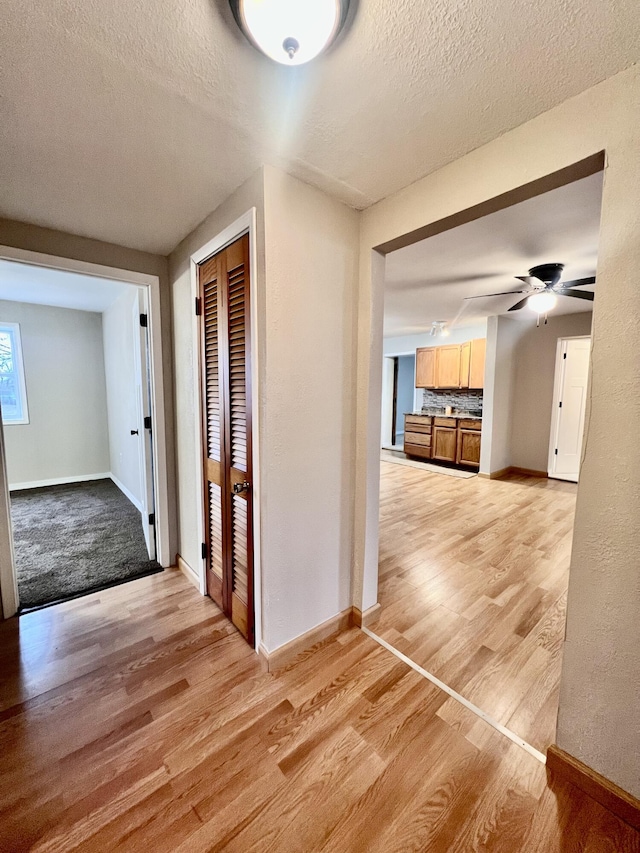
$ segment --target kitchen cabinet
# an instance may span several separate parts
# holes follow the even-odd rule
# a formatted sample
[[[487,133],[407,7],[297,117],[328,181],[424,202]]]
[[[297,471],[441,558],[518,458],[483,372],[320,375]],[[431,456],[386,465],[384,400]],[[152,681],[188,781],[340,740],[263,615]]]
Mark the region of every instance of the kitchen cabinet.
[[[456,388],[460,387],[460,345],[450,345],[436,347],[436,363],[435,367],[436,379],[436,388]]]
[[[432,453],[432,458],[436,460],[455,463],[457,454],[457,428],[449,426],[433,426]]]
[[[485,338],[471,340],[469,367],[469,378],[468,387],[471,389],[483,389],[484,385],[485,360],[486,356],[486,340]]]
[[[456,388],[482,389],[484,385],[484,375],[486,344],[486,339],[475,339],[459,345],[448,345],[416,349],[416,388],[441,389]]]
[[[472,418],[449,417],[414,415],[405,415],[404,452],[409,456],[460,465],[468,467],[479,468],[481,443],[481,420]]]
[[[405,415],[404,452],[409,455],[425,459],[431,459],[432,427],[432,418],[418,415]]]
[[[460,345],[459,376],[459,388],[464,389],[469,388],[470,370],[471,348],[472,342],[468,341]]]
[[[436,348],[420,348],[416,350],[416,388],[435,388],[435,372]]]
[[[481,433],[477,431],[460,428],[457,429],[457,441],[456,460],[457,464],[469,466],[479,467],[480,461]]]

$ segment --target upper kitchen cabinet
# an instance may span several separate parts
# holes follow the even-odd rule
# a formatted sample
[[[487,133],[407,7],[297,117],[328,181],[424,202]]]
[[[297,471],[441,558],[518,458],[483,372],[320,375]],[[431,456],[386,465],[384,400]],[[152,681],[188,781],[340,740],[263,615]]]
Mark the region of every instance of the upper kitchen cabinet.
[[[461,349],[459,345],[448,345],[436,347],[436,388],[460,388],[460,363]]]
[[[483,389],[484,385],[485,362],[486,350],[486,340],[485,338],[471,340],[469,372],[469,382],[468,387],[472,389]]]
[[[434,388],[436,380],[436,348],[420,348],[416,350],[416,387],[421,388]]]
[[[486,339],[475,339],[459,345],[450,345],[416,349],[416,387],[435,389],[482,389],[484,385],[484,375]]]

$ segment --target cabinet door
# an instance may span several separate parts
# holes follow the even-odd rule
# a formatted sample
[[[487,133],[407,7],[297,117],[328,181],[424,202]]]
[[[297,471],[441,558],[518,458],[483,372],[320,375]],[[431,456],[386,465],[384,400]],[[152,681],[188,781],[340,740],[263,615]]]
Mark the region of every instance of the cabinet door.
[[[481,433],[477,431],[473,431],[464,429],[458,429],[457,456],[457,464],[479,467],[480,461]]]
[[[457,431],[456,429],[435,426],[433,429],[432,440],[432,458],[437,459],[442,461],[455,462],[457,449],[456,445]]]
[[[416,388],[431,388],[435,387],[435,376],[436,348],[420,348],[416,350]]]
[[[482,389],[484,385],[485,359],[486,351],[486,339],[474,339],[471,344],[469,371],[469,382],[468,387],[474,389]]]
[[[459,388],[469,388],[470,363],[471,349],[472,343],[469,341],[464,343],[460,347],[460,358],[459,363],[460,367],[459,372]]]
[[[456,345],[436,347],[436,388],[458,388],[460,380],[460,347]]]

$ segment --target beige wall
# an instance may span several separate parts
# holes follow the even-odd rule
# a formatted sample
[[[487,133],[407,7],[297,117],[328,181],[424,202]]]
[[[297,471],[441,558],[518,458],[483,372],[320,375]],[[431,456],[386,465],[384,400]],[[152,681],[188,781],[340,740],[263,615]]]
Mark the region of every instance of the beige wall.
[[[335,615],[350,604],[353,490],[352,448],[355,411],[353,407],[354,305],[357,276],[358,214],[310,187],[268,166],[254,175],[184,241],[169,258],[173,298],[177,424],[178,489],[180,513],[179,553],[196,571],[200,566],[198,486],[196,478],[196,391],[197,361],[193,343],[193,311],[189,257],[253,206],[257,208],[258,226],[258,327],[259,395],[260,430],[259,435],[261,493],[262,641],[269,652]]]
[[[268,166],[265,170],[266,315],[265,336],[267,366],[264,415],[263,488],[267,500],[263,522],[263,579],[267,606],[265,612],[265,645],[272,650],[350,606],[350,586],[353,520],[353,481],[355,316],[358,252],[358,214],[313,188]]]
[[[523,326],[514,352],[515,375],[512,411],[512,424],[510,444],[510,465],[540,471],[547,472],[557,347],[557,338],[590,335],[592,315],[591,311],[550,317],[547,324],[536,327],[535,322],[525,323],[518,321]]]
[[[164,381],[166,452],[170,552],[175,553],[177,545],[177,525],[174,445],[174,403],[173,394],[171,300],[168,278],[168,263],[164,257],[32,225],[0,218],[0,245],[127,270],[159,276],[160,283],[161,325],[163,346],[162,353],[162,365]]]
[[[199,450],[196,443],[198,355],[194,345],[194,307],[190,271],[190,256],[254,206],[257,214],[257,235],[258,269],[253,271],[257,278],[261,299],[257,312],[264,318],[264,199],[263,170],[260,169],[180,243],[169,258],[169,271],[172,299],[176,412],[176,455],[179,534],[177,551],[195,572],[199,572],[201,564],[198,518],[203,512],[198,503],[199,487],[197,465]],[[258,340],[257,345],[262,378],[264,374],[263,340]],[[258,440],[261,446],[263,438],[259,435]],[[265,404],[262,396],[260,408]]]
[[[493,316],[488,318],[487,331],[487,342],[484,391],[480,472],[487,474],[498,472],[512,465],[511,446],[513,423],[513,411],[516,388],[516,354],[519,338],[525,326],[512,317],[502,316]]]
[[[0,321],[20,324],[29,424],[4,424],[5,444],[9,484],[11,488],[54,480],[72,481],[76,478],[109,473],[109,449],[101,314],[92,312],[10,301],[0,301]]]
[[[637,555],[640,551],[640,452],[632,425],[640,416],[640,288],[636,285],[640,261],[640,69],[637,65],[532,120],[365,211],[362,217],[359,304],[357,456],[354,601],[364,608],[374,603],[377,586],[378,440],[380,429],[380,368],[382,352],[382,302],[383,258],[372,250],[379,245],[606,150],[606,160],[598,266],[598,293],[594,314],[591,393],[575,525],[557,741],[560,746],[635,795],[640,796],[640,770],[636,756],[640,726],[638,630],[640,607]]]

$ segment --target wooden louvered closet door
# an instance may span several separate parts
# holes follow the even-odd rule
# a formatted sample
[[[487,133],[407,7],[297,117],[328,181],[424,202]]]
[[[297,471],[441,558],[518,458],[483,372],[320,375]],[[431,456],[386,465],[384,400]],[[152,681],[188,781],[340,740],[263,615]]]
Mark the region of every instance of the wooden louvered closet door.
[[[199,310],[201,317],[201,380],[202,386],[205,523],[206,540],[204,547],[208,593],[251,644],[254,636],[251,439],[249,259],[249,239],[247,234],[199,266]]]

